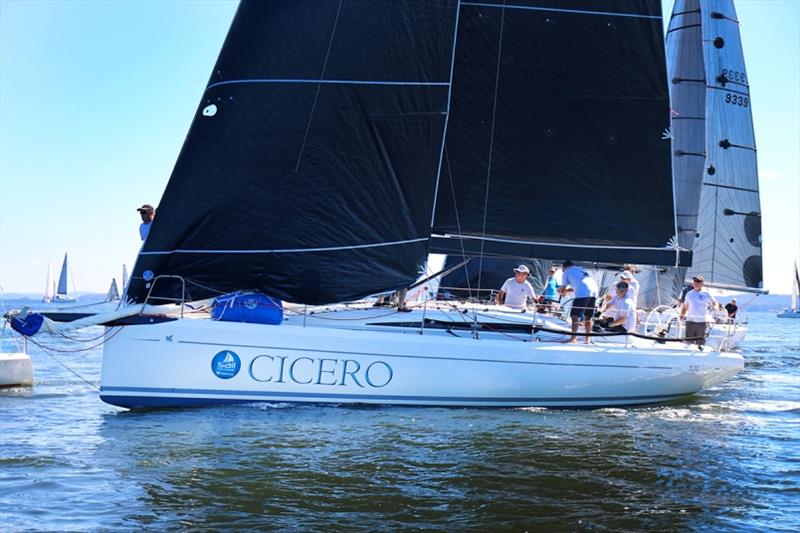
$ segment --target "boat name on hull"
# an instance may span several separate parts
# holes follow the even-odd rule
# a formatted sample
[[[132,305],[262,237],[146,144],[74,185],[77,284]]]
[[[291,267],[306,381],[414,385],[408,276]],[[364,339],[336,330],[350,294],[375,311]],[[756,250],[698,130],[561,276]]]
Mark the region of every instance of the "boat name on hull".
[[[359,361],[353,359],[319,358],[304,356],[295,357],[276,355],[261,354],[254,357],[248,367],[249,376],[257,382],[286,383],[294,383],[304,385],[315,385],[344,386],[353,384],[362,388],[381,388],[386,386],[391,382],[394,373],[392,367],[384,361],[374,361],[364,367]]]

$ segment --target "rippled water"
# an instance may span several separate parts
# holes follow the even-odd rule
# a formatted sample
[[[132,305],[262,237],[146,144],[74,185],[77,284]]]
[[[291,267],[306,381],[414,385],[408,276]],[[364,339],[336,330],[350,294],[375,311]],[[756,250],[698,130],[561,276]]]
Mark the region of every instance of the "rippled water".
[[[38,381],[33,389],[0,392],[0,530],[66,530],[217,529],[390,531],[416,529],[463,531],[525,530],[576,531],[709,530],[797,531],[800,527],[800,321],[775,318],[772,314],[751,314],[751,329],[742,348],[748,362],[745,371],[727,384],[687,400],[659,407],[578,411],[534,409],[465,409],[303,406],[254,404],[213,408],[130,412],[105,405],[98,397],[101,348],[82,353],[47,353],[29,345]],[[45,345],[70,350],[74,342],[44,338]],[[92,384],[83,381],[55,362],[56,358]],[[86,340],[102,332],[90,329],[79,333]]]

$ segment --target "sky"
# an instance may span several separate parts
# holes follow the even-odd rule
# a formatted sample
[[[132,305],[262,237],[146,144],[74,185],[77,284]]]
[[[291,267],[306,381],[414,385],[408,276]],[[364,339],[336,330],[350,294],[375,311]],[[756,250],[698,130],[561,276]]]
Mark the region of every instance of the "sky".
[[[56,276],[65,252],[69,252],[73,290],[105,293],[113,276],[119,280],[123,263],[131,270],[140,245],[136,208],[145,203],[158,204],[236,9],[235,0],[0,0],[0,285],[5,293],[44,293],[49,264]],[[790,292],[792,264],[800,253],[800,0],[737,0],[736,4],[751,92],[758,156],[761,196],[765,289],[782,294]],[[672,8],[672,0],[662,2],[666,18]]]

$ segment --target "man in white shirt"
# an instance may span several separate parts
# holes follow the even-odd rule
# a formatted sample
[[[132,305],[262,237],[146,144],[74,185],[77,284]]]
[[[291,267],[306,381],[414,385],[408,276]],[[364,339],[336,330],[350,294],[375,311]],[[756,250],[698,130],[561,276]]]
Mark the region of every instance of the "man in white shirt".
[[[582,321],[586,332],[585,343],[590,344],[589,334],[592,328],[592,320],[595,310],[598,293],[598,286],[594,279],[582,268],[569,261],[563,262],[562,286],[558,289],[562,295],[571,289],[575,292],[570,313],[572,324],[572,336],[567,343],[573,343],[577,342],[578,323]]]
[[[140,213],[142,222],[139,227],[140,235],[142,241],[146,240],[155,215],[155,211],[154,207],[148,204],[144,204],[144,205],[136,210]]]
[[[632,294],[634,290],[624,281],[616,283],[615,290],[615,295],[612,299],[609,305],[613,307],[613,319],[608,325],[606,329],[613,332],[622,332],[626,333],[631,331],[635,328],[636,322],[636,315],[634,302]]]
[[[520,309],[526,308],[528,298],[535,302],[536,297],[532,285],[526,280],[530,273],[528,266],[520,265],[513,269],[515,276],[506,280],[496,296],[496,304],[500,305],[504,304],[509,307]]]
[[[633,298],[634,306],[638,306],[638,297],[639,293],[640,285],[639,281],[635,279],[636,267],[633,265],[626,265],[623,271],[620,275],[620,280],[626,282],[629,286],[632,292],[631,297]]]
[[[686,293],[679,317],[686,320],[685,324],[686,326],[685,337],[691,339],[697,339],[689,342],[697,344],[700,350],[704,348],[706,333],[706,326],[708,310],[711,305],[716,305],[715,301],[709,293],[703,290],[704,278],[699,275],[693,277],[693,290]]]

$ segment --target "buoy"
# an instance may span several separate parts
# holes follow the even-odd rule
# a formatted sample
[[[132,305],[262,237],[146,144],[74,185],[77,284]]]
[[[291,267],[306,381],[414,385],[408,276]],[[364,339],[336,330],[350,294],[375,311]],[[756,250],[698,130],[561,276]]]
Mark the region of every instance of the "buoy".
[[[6,388],[8,387],[31,386],[34,384],[34,376],[33,369],[30,357],[27,353],[16,352],[14,353],[0,353],[0,387]]]

